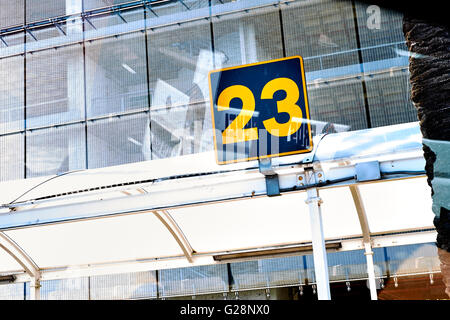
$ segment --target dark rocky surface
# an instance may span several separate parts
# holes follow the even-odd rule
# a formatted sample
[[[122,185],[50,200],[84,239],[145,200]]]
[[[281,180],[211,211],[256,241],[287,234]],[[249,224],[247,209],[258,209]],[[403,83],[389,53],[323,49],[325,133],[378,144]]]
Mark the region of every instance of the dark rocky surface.
[[[423,137],[429,139],[450,141],[450,35],[449,26],[414,18],[406,14],[403,21],[403,30],[408,48],[411,53],[409,65],[411,88],[411,99],[416,107]],[[450,251],[450,223],[449,210],[441,207],[440,216],[434,219],[434,224],[438,233],[437,244],[439,248]],[[431,183],[434,175],[433,165],[437,157],[430,148],[424,146],[424,155],[426,162],[425,168],[428,179],[428,183],[432,189],[432,195],[434,192]]]
[[[411,53],[409,60],[409,65],[411,88],[411,99],[416,107],[423,137],[429,139],[450,141],[450,28],[448,24],[444,24],[434,21],[414,18],[405,13],[403,21],[403,30],[408,48]],[[438,254],[441,264],[441,271],[446,289],[446,293],[450,298],[450,210],[441,207],[439,217],[435,217],[433,222],[437,232],[436,244],[438,248]],[[434,192],[431,182],[434,176],[433,164],[436,160],[436,156],[430,148],[424,145],[423,149],[426,163],[425,168],[428,183]]]

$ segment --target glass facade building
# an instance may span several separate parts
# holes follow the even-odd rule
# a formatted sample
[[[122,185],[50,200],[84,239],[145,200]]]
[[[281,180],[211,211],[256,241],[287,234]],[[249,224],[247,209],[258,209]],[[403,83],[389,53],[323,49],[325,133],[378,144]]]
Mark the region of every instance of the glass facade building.
[[[337,131],[361,129],[415,121],[417,116],[409,97],[408,57],[401,28],[402,14],[350,1],[286,1],[264,0],[229,1],[110,1],[92,0],[76,1],[0,0],[0,151],[0,181],[19,179],[149,160],[213,150],[208,84],[208,74],[210,70],[297,55],[304,57],[311,120],[319,121],[313,128],[313,134],[321,134],[327,122]]]
[[[304,61],[313,134],[357,130],[417,121],[416,111],[410,99],[408,55],[402,30],[402,14],[355,1],[311,0],[167,0],[143,1],[115,0],[0,0],[0,182],[172,157],[214,150],[208,80],[210,70],[300,55]],[[305,255],[248,262],[61,280],[42,281],[42,299],[116,299],[165,298],[290,286],[297,287],[315,282],[312,255]],[[376,272],[379,279],[394,274],[401,276],[417,273],[434,274],[440,269],[434,244],[376,249],[375,254]],[[330,280],[336,282],[366,279],[363,250],[329,254]],[[29,284],[0,285],[0,299],[26,299],[29,295]]]

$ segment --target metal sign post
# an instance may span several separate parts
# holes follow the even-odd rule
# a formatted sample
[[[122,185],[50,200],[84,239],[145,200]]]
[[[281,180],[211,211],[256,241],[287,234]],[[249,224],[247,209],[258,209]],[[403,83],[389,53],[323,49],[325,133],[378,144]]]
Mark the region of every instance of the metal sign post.
[[[318,298],[320,300],[331,300],[328,269],[327,256],[325,245],[321,212],[320,204],[323,202],[319,196],[317,188],[307,188],[307,198],[306,203],[308,204],[310,213],[310,221],[312,236],[313,256]],[[315,182],[314,170],[305,170],[306,178],[310,185]]]

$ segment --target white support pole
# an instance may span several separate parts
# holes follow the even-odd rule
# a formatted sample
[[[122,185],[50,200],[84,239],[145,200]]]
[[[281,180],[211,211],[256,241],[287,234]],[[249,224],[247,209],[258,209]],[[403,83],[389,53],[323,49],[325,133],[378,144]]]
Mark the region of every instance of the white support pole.
[[[371,300],[377,300],[377,294],[376,287],[374,266],[373,259],[373,253],[371,243],[370,230],[368,221],[366,213],[362,199],[359,189],[357,185],[349,186],[351,192],[357,213],[363,235],[363,242],[365,249],[366,262],[367,266],[367,270],[369,281],[369,287],[371,298]]]
[[[30,279],[30,300],[40,300],[40,289],[41,285],[40,284],[40,280],[36,278],[32,277]]]
[[[364,243],[365,249],[365,253],[367,266],[367,270],[369,281],[369,286],[371,298],[371,300],[377,300],[377,292],[376,287],[375,272],[373,258],[373,254],[372,248],[370,242],[366,242]]]
[[[310,213],[310,220],[312,235],[312,241],[314,265],[317,287],[318,300],[331,300],[329,279],[327,257],[324,238],[320,204],[322,201],[318,195],[318,190],[315,188],[307,189],[307,198],[306,203],[308,204]]]

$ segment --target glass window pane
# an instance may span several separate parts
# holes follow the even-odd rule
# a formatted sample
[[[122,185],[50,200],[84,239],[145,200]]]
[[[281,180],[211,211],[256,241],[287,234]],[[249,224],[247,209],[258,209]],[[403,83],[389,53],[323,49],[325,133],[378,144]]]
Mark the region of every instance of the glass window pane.
[[[281,29],[278,8],[270,7],[269,8],[248,10],[248,12],[241,12],[234,14],[228,14],[213,18],[214,42],[215,50],[223,54],[224,56],[223,66],[226,67],[274,59],[283,57],[283,48],[281,34]],[[216,63],[216,68],[220,68],[220,63]]]
[[[43,300],[87,300],[89,296],[88,278],[84,277],[84,278],[61,279],[55,280],[51,280],[41,281],[40,298]]]
[[[96,168],[110,166],[147,160],[150,160],[150,146],[149,123],[149,114],[145,112],[140,114],[117,117],[112,117],[105,119],[93,121],[88,121],[87,129],[88,145],[88,168]]]
[[[254,261],[235,263],[231,263],[230,266],[232,278],[231,279],[232,290],[241,290],[263,288],[267,288],[276,286],[287,285],[301,284],[305,282],[306,270],[303,270],[303,260],[299,257],[290,257],[288,258],[283,258],[269,259]]]
[[[90,298],[93,300],[108,300],[150,298],[156,298],[157,292],[156,271],[146,271],[148,272],[129,273],[123,274],[109,275],[95,276],[90,278]]]
[[[25,290],[24,283],[16,283],[12,284],[0,285],[0,300],[24,300],[25,296]]]
[[[383,248],[389,267],[390,275],[412,274],[417,273],[440,272],[441,270],[439,266],[440,264],[439,258],[437,252],[437,246],[433,243],[425,243],[427,244],[413,245],[408,245],[389,247]]]
[[[145,43],[145,37],[143,33],[139,32],[90,42],[86,43],[86,80],[87,112],[88,118],[104,115],[122,113],[132,110],[148,110],[148,92]]]
[[[24,0],[0,0],[0,29],[6,28],[11,26],[22,25],[24,24]]]
[[[211,133],[207,134],[207,129],[211,128],[211,120],[209,98],[208,72],[213,68],[213,56],[211,47],[210,26],[205,20],[196,22],[149,30],[148,29],[149,65],[151,100],[152,159],[163,158],[202,151],[211,149]]]
[[[23,179],[24,177],[24,133],[14,134],[10,135],[0,136],[0,181]]]
[[[84,119],[84,86],[83,63],[83,50],[81,45],[74,45],[56,49],[33,52],[26,55],[26,100],[27,104],[26,108],[27,128],[33,128],[64,123],[72,121]]]
[[[49,25],[44,28],[34,29],[29,30],[26,34],[26,48],[28,52],[50,48],[74,43],[83,41],[83,25],[81,17],[73,17],[69,18],[64,22],[60,22],[56,24]]]
[[[22,54],[25,50],[24,41],[24,33],[22,32],[18,32],[14,33],[6,33],[0,36],[0,58],[2,57],[6,57],[14,55]]]
[[[199,9],[208,9],[209,5],[209,0],[184,0],[182,1],[161,1],[159,4],[157,1],[151,6],[154,13],[150,12],[148,13],[148,17],[152,19],[151,24],[166,24],[171,22],[185,20],[183,21],[189,20],[197,14]]]
[[[331,68],[342,67],[359,63],[358,59],[356,35],[351,1],[320,0],[322,1],[299,1],[289,2],[289,5],[282,5],[283,28],[286,46],[286,56],[299,55],[305,58],[305,71],[325,70]]]
[[[53,0],[26,0],[26,24],[33,22],[44,20],[49,18],[62,16],[66,15],[66,6],[68,11],[70,9],[70,1],[60,0],[57,1]],[[69,2],[69,6],[65,5]]]
[[[365,112],[364,94],[358,55],[356,35],[352,5],[350,1],[338,1],[322,0],[312,2],[298,1],[282,5],[282,14],[284,35],[287,56],[298,55],[303,56],[308,86],[308,103],[312,120],[324,122],[324,125],[312,125],[313,135],[321,134],[323,129],[328,132],[364,129],[368,127]],[[333,124],[332,131],[326,123]]]
[[[328,123],[332,123],[334,127],[343,126],[344,131],[351,130],[355,130],[367,128],[367,124],[364,107],[364,98],[361,80],[355,79],[348,79],[332,81],[317,81],[308,84],[308,102],[310,109],[310,113],[311,119]],[[313,135],[323,133],[317,130],[323,128],[322,130],[328,130],[327,126],[313,126]]]
[[[390,125],[407,122],[417,121],[417,112],[410,100],[409,63],[409,54],[406,47],[405,40],[402,30],[402,14],[391,10],[384,9],[374,5],[356,2],[357,19],[358,23],[360,40],[362,48],[361,52],[367,87],[367,94],[372,126],[374,127]]]
[[[399,70],[387,69],[375,74],[366,77],[367,91],[371,122],[373,127],[385,126],[390,125],[408,122],[417,121],[417,112],[410,99],[410,85],[408,67],[406,66]]]
[[[12,57],[0,59],[0,77],[1,81],[0,90],[0,134],[15,131],[23,130],[24,126],[24,71],[24,56],[14,56]]]
[[[92,10],[94,9],[108,7],[115,5],[122,4],[129,2],[134,2],[130,0],[83,0],[84,6],[84,11]]]
[[[403,14],[374,5],[357,1],[355,3],[356,9],[358,28],[362,51],[361,52],[364,63],[380,60],[390,59],[399,57],[399,50],[406,50],[405,39],[402,29],[403,19]],[[404,62],[408,63],[408,57],[402,56],[405,57]],[[383,62],[387,63],[388,61]]]
[[[84,36],[86,40],[95,39],[108,36],[114,36],[145,29],[144,11],[143,7],[136,7],[138,8],[111,12],[106,11],[103,13],[91,16],[85,17],[84,22]]]
[[[27,132],[26,148],[27,158],[26,166],[27,170],[27,178],[37,176],[58,174],[69,171],[82,169],[86,169],[85,142],[85,128],[84,124],[71,125],[53,128],[34,130],[31,132]]]
[[[70,0],[26,0],[26,23],[28,24],[34,22],[45,20],[52,18],[59,17],[67,15],[81,13],[82,11],[82,1],[80,0],[76,1]]]
[[[227,266],[223,264],[221,265],[199,266],[195,267],[161,270],[159,273],[159,285],[158,289],[161,297],[180,296],[185,296],[201,294],[213,292],[228,292],[228,279]]]

